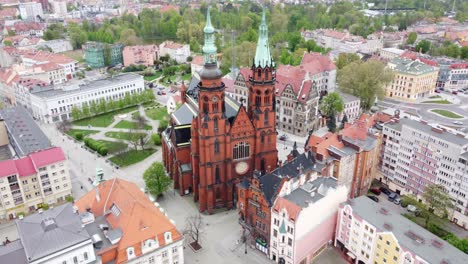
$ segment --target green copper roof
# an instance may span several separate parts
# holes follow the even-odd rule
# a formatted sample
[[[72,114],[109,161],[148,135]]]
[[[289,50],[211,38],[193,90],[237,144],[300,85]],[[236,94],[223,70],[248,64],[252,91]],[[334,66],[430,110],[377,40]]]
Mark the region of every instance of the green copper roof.
[[[255,66],[259,66],[263,68],[267,66],[272,65],[272,59],[269,47],[268,38],[268,28],[266,23],[265,12],[265,8],[263,11],[261,23],[259,27],[259,37],[257,45],[255,57],[254,62]]]
[[[203,49],[204,60],[205,64],[211,64],[216,63],[217,59],[216,60],[217,49],[215,43],[214,29],[211,22],[210,13],[210,8],[208,8],[207,11],[207,17],[206,24],[204,30],[205,35]]]
[[[283,219],[280,226],[279,231],[281,233],[286,233],[287,232],[286,229],[284,221],[284,219]]]

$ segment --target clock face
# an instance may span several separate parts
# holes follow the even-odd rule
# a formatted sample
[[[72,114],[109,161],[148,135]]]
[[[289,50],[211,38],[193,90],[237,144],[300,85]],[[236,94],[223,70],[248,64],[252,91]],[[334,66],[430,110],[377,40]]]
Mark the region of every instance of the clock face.
[[[248,171],[249,167],[250,166],[246,163],[248,162],[240,162],[235,165],[235,169],[236,173],[240,175],[244,174]]]
[[[218,98],[219,97],[216,96],[212,97],[212,101],[215,102],[219,101],[218,100]]]

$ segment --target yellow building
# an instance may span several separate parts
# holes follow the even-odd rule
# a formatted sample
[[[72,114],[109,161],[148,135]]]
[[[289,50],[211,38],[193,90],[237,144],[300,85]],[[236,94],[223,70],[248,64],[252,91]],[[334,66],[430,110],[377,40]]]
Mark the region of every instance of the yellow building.
[[[439,70],[438,68],[423,63],[418,60],[413,60],[406,58],[396,57],[388,63],[388,67],[393,70],[395,74],[394,79],[385,89],[386,97],[394,99],[413,102],[420,98],[428,97],[434,93]]]
[[[375,241],[375,245],[374,258],[373,256],[374,263],[400,263],[400,255],[402,251],[398,242],[393,233],[389,232],[384,232],[380,233],[377,233],[377,238]]]

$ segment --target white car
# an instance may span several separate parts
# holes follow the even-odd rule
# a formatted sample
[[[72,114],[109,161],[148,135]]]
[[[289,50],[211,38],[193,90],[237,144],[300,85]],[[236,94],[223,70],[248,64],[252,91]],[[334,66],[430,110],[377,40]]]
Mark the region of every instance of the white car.
[[[418,211],[419,209],[415,206],[410,204],[410,205],[407,206],[407,210],[414,213]]]
[[[459,121],[453,121],[453,124],[459,125],[463,125],[463,122]]]

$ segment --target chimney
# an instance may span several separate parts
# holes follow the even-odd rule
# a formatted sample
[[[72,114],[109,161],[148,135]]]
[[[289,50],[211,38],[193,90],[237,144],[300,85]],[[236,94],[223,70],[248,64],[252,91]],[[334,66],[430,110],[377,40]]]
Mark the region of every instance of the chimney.
[[[100,199],[99,188],[100,187],[96,186],[95,191],[95,196],[97,201],[100,202]]]

